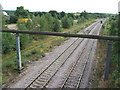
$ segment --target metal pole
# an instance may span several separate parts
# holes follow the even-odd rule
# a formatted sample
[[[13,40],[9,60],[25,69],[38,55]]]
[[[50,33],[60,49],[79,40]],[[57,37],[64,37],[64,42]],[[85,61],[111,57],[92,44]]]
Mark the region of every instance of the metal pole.
[[[17,53],[18,65],[18,69],[21,70],[22,68],[21,56],[20,47],[20,39],[19,34],[16,34],[16,47]]]
[[[112,43],[113,42],[109,41],[108,42],[107,55],[106,59],[106,63],[104,75],[104,80],[108,80],[108,76],[110,64],[110,59],[112,52]]]
[[[75,34],[65,33],[51,32],[43,32],[37,31],[23,30],[0,30],[0,32],[4,32],[15,33],[26,34],[39,35],[45,35],[58,36],[68,37],[72,37],[85,38],[98,39],[107,40],[120,41],[120,36],[107,36],[101,35],[103,36],[99,35],[94,35],[80,34]]]

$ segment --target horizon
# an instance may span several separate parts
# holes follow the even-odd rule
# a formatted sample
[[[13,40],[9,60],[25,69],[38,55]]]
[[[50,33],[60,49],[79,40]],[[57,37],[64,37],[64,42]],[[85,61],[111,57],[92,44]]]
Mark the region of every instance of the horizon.
[[[102,0],[98,1],[94,0],[87,1],[87,0],[82,1],[80,0],[73,0],[75,1],[71,0],[72,1],[66,0],[57,1],[55,0],[48,0],[50,1],[44,0],[45,1],[37,0],[33,0],[35,1],[31,0],[31,1],[27,0],[23,1],[19,0],[17,0],[17,3],[16,0],[0,0],[1,4],[0,2],[1,6],[2,4],[3,10],[13,10],[13,11],[17,9],[17,7],[21,6],[25,7],[23,8],[26,9],[30,11],[31,12],[49,12],[50,10],[54,10],[58,12],[62,12],[63,11],[67,13],[72,13],[81,12],[85,10],[86,11],[92,13],[102,13],[117,14],[118,12],[118,4],[119,0]],[[29,1],[29,5],[28,3]],[[81,3],[78,3],[79,2]]]
[[[114,14],[112,13],[107,13],[95,12],[89,12],[85,11],[88,13],[94,13],[107,14]],[[82,13],[84,11],[86,10],[84,10],[80,12],[69,12],[61,11],[61,12],[70,13]],[[30,11],[27,9],[24,10],[28,10],[30,12],[50,12],[48,11]],[[17,11],[15,10],[4,10],[4,9],[1,11]],[[57,11],[55,10],[49,10],[52,11]],[[56,12],[60,13],[59,11]]]

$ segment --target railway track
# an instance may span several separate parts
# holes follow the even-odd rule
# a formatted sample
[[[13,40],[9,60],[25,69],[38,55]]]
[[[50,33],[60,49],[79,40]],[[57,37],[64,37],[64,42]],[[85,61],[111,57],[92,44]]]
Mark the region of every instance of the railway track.
[[[68,74],[67,78],[65,80],[61,86],[61,89],[66,88],[78,88],[83,75],[85,67],[86,67],[87,62],[90,55],[90,52],[86,51],[87,50],[91,51],[92,47],[91,48],[91,43],[93,46],[93,41],[89,42],[89,46],[87,43],[87,48],[84,49],[82,54],[81,57],[79,57],[77,61],[76,61]]]
[[[66,71],[68,72],[66,72],[64,77],[58,82],[61,82],[61,84],[60,84],[56,87],[54,88],[62,88],[60,89],[67,88],[77,88],[75,89],[79,88],[81,80],[82,80],[82,77],[84,74],[85,69],[89,60],[89,56],[90,57],[92,52],[94,48],[95,43],[94,45],[94,43],[97,41],[90,39],[88,40],[87,38],[87,41],[82,51],[76,60],[71,66],[70,68],[69,66],[69,70]],[[94,30],[92,30],[94,31],[89,34],[98,34],[98,31]],[[102,26],[96,26],[96,28],[100,28]]]
[[[65,81],[61,84],[63,85],[60,85],[60,87],[61,89],[66,88],[74,88],[78,89],[79,88],[82,77],[84,74],[85,69],[87,65],[87,63],[91,54],[93,47],[93,46],[95,42],[95,41],[91,39],[90,38],[85,46],[85,49],[84,47],[83,51],[76,61],[76,63],[75,61],[69,72],[67,75],[67,77],[63,79]],[[96,34],[99,32],[95,31],[91,34]]]
[[[89,58],[90,52],[89,53],[85,50],[87,50],[91,51],[92,47],[91,47],[94,42],[93,40],[83,39],[79,38],[75,38],[77,39],[74,39],[73,43],[72,43],[66,48],[67,49],[63,51],[50,65],[49,63],[49,66],[45,68],[45,70],[39,74],[39,76],[32,81],[25,89],[34,88],[45,88],[46,86],[54,76],[65,63],[74,52],[82,42],[85,42],[85,45],[77,61],[75,62],[73,66],[70,70],[69,74],[67,74],[67,78],[65,79],[64,80],[63,85],[61,85],[61,88],[72,86],[73,85],[69,85],[72,84],[70,80],[72,80],[69,78],[73,78],[74,79],[72,75],[74,75],[75,72],[77,72],[75,68],[80,67],[83,69],[81,70],[79,70],[83,73],[84,71],[84,69],[86,66],[88,58]],[[87,28],[81,32],[79,33],[90,34],[95,34],[95,30],[97,26],[98,28],[98,25],[99,21],[91,25]],[[78,63],[82,63],[78,61],[80,60],[79,59],[84,58],[80,56],[82,55],[85,56],[87,53],[87,56],[85,60],[85,63],[83,63],[79,65]],[[79,86],[80,78],[82,78],[82,75],[84,74],[75,74],[79,76],[79,79],[77,79],[78,80],[77,84],[77,88]],[[68,86],[68,82],[70,83]],[[86,47],[87,45],[87,49]],[[75,80],[76,82],[76,78]],[[91,44],[88,44],[89,43]]]
[[[89,61],[91,55],[93,55],[92,53],[95,46],[96,40],[90,39],[76,38],[72,38],[68,40],[63,44],[59,47],[54,50],[56,51],[54,51],[38,62],[38,65],[36,62],[35,66],[29,69],[30,71],[30,73],[28,73],[21,79],[16,83],[15,83],[8,88],[23,88],[26,90],[28,90],[32,88],[44,88],[42,89],[49,88],[61,88],[59,89],[68,88],[79,88],[82,79],[86,68],[87,64]],[[79,32],[79,34],[98,34],[99,32],[98,28],[99,29],[101,28],[102,24],[100,24],[100,21],[102,20],[99,20],[97,21],[85,29]]]

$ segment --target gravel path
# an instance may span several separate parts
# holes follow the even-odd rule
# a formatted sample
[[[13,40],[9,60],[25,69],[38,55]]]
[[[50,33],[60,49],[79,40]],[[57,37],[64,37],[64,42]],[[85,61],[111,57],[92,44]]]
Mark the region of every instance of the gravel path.
[[[8,29],[12,29],[17,30],[17,25],[15,24],[9,24],[7,25]]]

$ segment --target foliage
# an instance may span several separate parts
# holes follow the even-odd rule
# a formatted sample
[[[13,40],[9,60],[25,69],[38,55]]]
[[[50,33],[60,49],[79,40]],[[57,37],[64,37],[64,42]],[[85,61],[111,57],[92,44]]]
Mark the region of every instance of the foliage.
[[[73,20],[70,16],[70,19],[68,16],[64,16],[61,21],[63,29],[64,28],[70,28],[73,24]]]
[[[40,18],[40,30],[43,31],[52,31],[52,19],[53,19],[50,14],[45,14],[46,15],[42,15]]]
[[[24,49],[31,41],[32,37],[29,36],[31,35],[27,35],[23,34],[21,35],[20,36],[20,40],[21,44],[20,42],[21,46],[21,49]],[[30,24],[29,20],[26,24],[25,22],[19,23],[17,25],[19,30],[26,30],[30,28],[30,27],[29,23]]]
[[[114,71],[113,69],[112,75],[113,87],[118,88],[120,88],[120,66],[119,68],[120,64],[120,46],[119,48],[120,42],[113,42],[113,48],[112,59],[112,63],[114,64],[112,64],[114,67]],[[118,16],[118,17],[113,18],[113,16],[110,20],[111,30],[110,31],[110,35],[115,36],[120,36],[120,31],[119,33],[120,29],[120,12]]]
[[[50,16],[52,15],[48,13],[46,14],[45,14],[41,16],[33,16],[32,21],[33,22],[29,21],[25,23],[18,23],[18,28],[21,30],[22,27],[22,30],[27,30],[25,29],[31,30],[46,31],[54,31],[56,32],[60,31],[60,24],[58,19],[54,17]]]
[[[33,16],[32,19],[32,23],[30,24],[31,28],[28,30],[40,30],[40,16],[39,15],[37,16]]]
[[[85,11],[83,11],[80,15],[80,17],[84,17],[86,20],[88,17],[88,13]]]
[[[21,48],[21,49],[25,49],[31,42],[30,35],[26,35],[22,34],[24,35],[20,35]]]
[[[9,33],[3,33],[2,36],[2,53],[4,54],[8,54],[10,52],[15,50],[15,38],[13,34]]]
[[[41,16],[37,16],[32,18],[32,23],[31,21],[23,22],[19,23],[21,22],[17,23],[17,25],[19,30],[33,30],[44,31],[48,31],[52,32],[50,31],[59,32],[60,30],[60,24],[57,18],[52,17],[51,14],[47,13],[49,14],[45,14]],[[32,36],[28,35],[20,35],[21,37],[21,49],[23,49],[33,40],[37,40],[41,38],[43,36],[34,37],[36,36],[30,35]]]
[[[1,24],[0,28],[4,29],[8,28],[4,25],[6,25],[6,20],[7,20],[5,16],[3,14],[2,17],[1,21],[0,21],[2,25]],[[2,27],[1,28],[1,26],[2,26]]]
[[[61,18],[65,17],[66,13],[63,11],[60,13],[61,17]]]
[[[18,17],[14,15],[11,15],[9,21],[9,23],[16,23],[18,19]]]
[[[22,50],[21,51],[23,65],[25,65],[29,63],[28,61],[33,62],[31,61],[38,60],[42,57],[44,57],[46,52],[50,51],[53,47],[62,44],[60,43],[64,41],[69,38],[58,37],[56,36],[57,37],[52,37],[44,38],[36,40],[31,40],[32,42],[28,44],[26,48]],[[3,81],[2,83],[6,83],[8,82],[16,76],[15,74],[17,74],[18,76],[18,74],[16,70],[18,64],[17,63],[16,57],[14,56],[16,56],[16,52],[9,52],[9,54],[3,56]],[[71,28],[66,30],[67,29],[63,30],[63,32],[68,33],[70,30],[73,33],[75,33],[81,30],[87,26],[91,23],[93,23],[94,20],[89,20],[91,21],[85,22],[86,23],[76,25]],[[24,38],[26,42],[27,39]],[[37,34],[36,37],[38,37]],[[21,36],[20,40],[22,38]],[[23,24],[25,24],[24,22]]]
[[[58,11],[52,10],[48,12],[54,17],[57,18],[58,14],[57,16],[58,13],[56,12]]]
[[[2,54],[6,54],[10,53],[10,52],[15,50],[15,38],[13,34],[7,33],[2,33]],[[2,17],[2,29],[6,29],[8,27],[5,26],[6,24],[5,20],[6,22],[6,18],[3,14]]]
[[[52,31],[55,32],[60,32],[60,23],[58,19],[54,18],[53,19],[53,26]]]
[[[24,9],[24,8],[25,7],[21,6],[16,8],[18,9],[15,11],[15,16],[19,17],[20,18],[29,18],[29,11]]]
[[[82,23],[86,21],[87,20],[83,17],[81,17],[79,18],[77,23]]]

